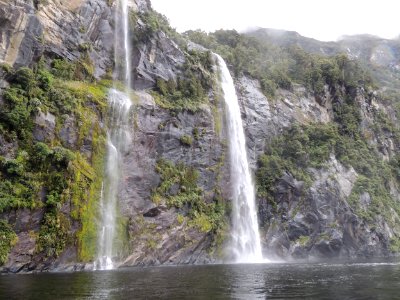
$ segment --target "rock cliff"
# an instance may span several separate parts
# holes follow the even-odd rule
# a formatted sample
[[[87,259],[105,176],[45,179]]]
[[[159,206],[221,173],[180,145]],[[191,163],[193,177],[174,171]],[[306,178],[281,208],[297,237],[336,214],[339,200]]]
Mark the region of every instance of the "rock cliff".
[[[268,40],[268,51],[274,52],[276,47],[298,59],[308,57],[292,47],[296,44],[307,53],[336,55],[346,48],[351,59],[338,56],[334,62],[321,59],[321,69],[312,69],[309,82],[298,80],[291,83],[276,69],[284,68],[276,62],[275,70],[264,78],[240,61],[240,52],[235,52],[220,40],[193,39],[207,48],[188,42],[191,35],[182,36],[169,27],[165,19],[151,9],[149,0],[130,1],[132,41],[132,90],[131,131],[133,139],[123,158],[122,180],[119,187],[118,261],[125,266],[140,265],[207,263],[224,260],[225,245],[229,238],[229,178],[223,103],[218,85],[218,73],[207,47],[219,52],[230,62],[240,102],[251,166],[256,178],[258,208],[264,255],[286,259],[385,256],[398,252],[400,248],[398,158],[399,136],[394,81],[383,84],[390,74],[398,74],[399,54],[389,50],[395,48],[395,41],[378,40],[371,51],[350,40],[327,44],[309,40],[292,33],[285,40],[269,32],[251,34],[255,39]],[[107,94],[114,65],[114,3],[106,0],[46,1],[0,1],[0,59],[2,63],[0,89],[0,199],[0,229],[4,234],[0,246],[0,261],[4,272],[90,269],[96,254],[97,228],[107,125]],[[378,86],[371,87],[357,77],[356,83],[350,82],[359,70],[353,63],[356,58],[379,66]],[[246,38],[236,33],[227,32],[242,42]]]

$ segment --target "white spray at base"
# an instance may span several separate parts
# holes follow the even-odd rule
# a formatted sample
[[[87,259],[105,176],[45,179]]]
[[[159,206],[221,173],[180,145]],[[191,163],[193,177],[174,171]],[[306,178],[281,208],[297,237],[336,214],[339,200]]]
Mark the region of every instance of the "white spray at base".
[[[118,249],[114,249],[116,233],[117,213],[118,187],[121,179],[122,161],[122,155],[126,152],[131,140],[130,134],[129,113],[131,105],[130,95],[131,73],[129,27],[128,16],[129,18],[128,0],[120,0],[116,2],[115,13],[115,23],[114,60],[116,64],[114,75],[115,78],[122,77],[126,88],[126,93],[116,90],[115,88],[110,90],[108,95],[109,105],[109,120],[107,136],[107,151],[104,181],[103,183],[100,202],[100,211],[101,223],[98,241],[98,256],[94,268],[104,270],[114,269],[114,264],[113,259],[117,254]],[[123,64],[118,63],[122,58]]]
[[[216,55],[218,62],[221,75],[221,86],[224,96],[226,108],[227,127],[228,133],[230,161],[230,171],[232,195],[232,223],[230,251],[233,255],[235,263],[261,263],[267,261],[263,259],[260,239],[257,214],[255,204],[255,191],[250,172],[247,156],[244,132],[239,105],[233,81],[225,62],[219,55]]]

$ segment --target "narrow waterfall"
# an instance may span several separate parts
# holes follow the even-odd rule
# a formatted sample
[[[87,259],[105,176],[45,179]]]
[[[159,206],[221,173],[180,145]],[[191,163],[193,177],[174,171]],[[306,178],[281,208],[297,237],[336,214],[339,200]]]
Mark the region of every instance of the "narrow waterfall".
[[[233,210],[232,213],[232,240],[230,246],[236,263],[257,263],[263,261],[259,232],[257,214],[255,204],[255,192],[248,163],[246,149],[245,138],[241,116],[238,100],[233,81],[225,62],[219,55],[217,55],[221,76],[221,86],[224,96],[226,108],[226,115],[228,126],[228,133],[230,160],[230,166],[232,197]]]
[[[113,248],[116,231],[118,186],[121,178],[121,171],[122,155],[126,152],[131,140],[130,136],[129,113],[131,105],[131,101],[129,95],[130,91],[131,77],[129,37],[128,11],[128,0],[118,0],[115,9],[115,31],[114,50],[115,60],[114,79],[122,78],[125,85],[125,93],[117,90],[116,88],[111,89],[108,96],[109,104],[109,120],[107,136],[107,150],[105,174],[100,202],[100,207],[101,223],[98,242],[98,257],[95,265],[95,269],[106,270],[114,268],[114,264],[113,259],[116,255],[116,249]]]

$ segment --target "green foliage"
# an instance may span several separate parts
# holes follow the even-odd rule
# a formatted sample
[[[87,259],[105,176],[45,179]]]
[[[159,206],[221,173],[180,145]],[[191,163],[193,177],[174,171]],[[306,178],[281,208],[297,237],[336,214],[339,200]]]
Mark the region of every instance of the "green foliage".
[[[4,91],[3,96],[5,103],[0,111],[0,123],[2,123],[4,127],[12,131],[16,132],[21,139],[29,139],[31,135],[32,128],[32,124],[31,114],[33,110],[32,104],[29,100],[28,91],[20,88],[18,84],[12,86]]]
[[[96,222],[98,218],[98,204],[102,187],[103,162],[104,154],[103,149],[102,151],[96,154],[93,167],[89,166],[82,157],[78,157],[74,163],[71,171],[73,175],[69,183],[69,196],[74,205],[74,209],[71,215],[74,218],[81,221],[82,227],[77,233],[78,241],[78,252],[79,258],[83,261],[89,261],[94,259],[97,252],[97,236],[98,230]]]
[[[187,146],[191,146],[193,142],[193,140],[191,136],[186,135],[182,135],[180,138],[180,142],[184,145]]]
[[[49,147],[47,144],[40,142],[36,142],[33,147],[33,152],[36,154],[30,158],[33,164],[34,164],[40,169],[41,169],[49,163],[50,158],[53,153],[53,152]]]
[[[181,73],[175,82],[172,80],[166,81],[161,78],[157,80],[156,89],[160,96],[156,96],[155,99],[160,106],[164,108],[179,111],[186,110],[195,112],[200,108],[201,104],[206,103],[207,99],[207,92],[213,85],[214,80],[212,67],[213,65],[211,52],[190,51],[186,53],[186,60],[183,66],[181,66]]]
[[[42,206],[42,204],[38,196],[39,194],[40,186],[39,182],[29,176],[9,178],[7,179],[0,175],[0,212],[6,211],[10,209],[27,208],[31,209]]]
[[[35,86],[37,84],[35,75],[31,69],[26,67],[21,67],[16,71],[13,79],[14,83],[18,84],[19,85],[25,90],[29,93]]]
[[[274,97],[277,88],[291,90],[294,83],[299,83],[305,86],[312,92],[318,96],[324,94],[326,85],[337,94],[342,90],[336,87],[344,87],[348,90],[363,86],[367,90],[373,83],[371,77],[366,70],[355,61],[349,59],[346,55],[342,54],[330,57],[307,53],[298,46],[277,46],[267,39],[260,38],[238,33],[234,30],[219,30],[208,34],[201,31],[187,31],[185,34],[188,39],[220,54],[227,62],[236,76],[244,74],[259,80],[262,90],[266,96]]]
[[[257,192],[260,197],[265,197],[273,195],[275,183],[286,172],[290,173],[300,180],[304,181],[307,185],[311,184],[312,180],[311,174],[307,171],[308,167],[320,168],[324,166],[330,155],[334,153],[336,142],[341,138],[339,134],[338,129],[335,125],[313,124],[306,126],[301,126],[295,125],[285,131],[282,135],[275,138],[269,142],[266,153],[260,156],[258,162],[258,167],[256,172]]]
[[[192,131],[193,136],[196,141],[199,140],[200,136],[199,129],[198,127],[194,127]]]
[[[224,203],[220,198],[210,203],[205,202],[202,189],[197,186],[198,173],[195,169],[188,167],[181,163],[175,165],[167,160],[159,160],[156,165],[156,171],[161,175],[161,183],[154,191],[152,195],[152,200],[157,199],[158,202],[165,202],[170,207],[175,207],[179,209],[186,209],[191,220],[190,224],[196,227],[203,232],[216,231],[221,227],[224,221],[225,211]]]
[[[80,61],[72,63],[61,60],[53,60],[50,73],[42,59],[33,69],[23,68],[16,71],[9,70],[10,86],[3,93],[4,103],[0,112],[0,128],[5,137],[18,143],[18,155],[14,158],[0,158],[0,212],[21,208],[33,209],[45,206],[46,212],[41,227],[37,244],[37,251],[45,251],[47,256],[58,256],[68,244],[77,243],[79,259],[86,261],[93,259],[96,252],[97,228],[96,224],[97,214],[97,204],[101,189],[105,143],[105,134],[99,123],[100,114],[104,112],[106,107],[106,86],[102,84],[92,84],[87,82],[65,81],[82,77],[82,63],[91,63],[83,57]],[[51,142],[36,142],[32,140],[33,119],[39,110],[51,113],[56,116],[56,127],[60,126],[63,114],[73,115],[80,125],[79,140],[76,146],[69,149],[62,147],[57,134]],[[92,142],[92,154],[90,160],[83,157],[79,152],[83,139],[90,134]],[[77,232],[76,240],[69,234],[71,218],[81,225]],[[71,215],[67,216],[59,211],[66,201],[71,202]]]
[[[393,253],[397,253],[400,252],[400,238],[396,237],[395,237],[390,240],[390,251],[395,252]]]
[[[43,250],[48,257],[54,256],[58,256],[65,248],[69,241],[71,237],[69,232],[71,227],[69,219],[62,213],[53,211],[48,211],[45,215],[43,219],[38,238],[37,245],[37,251],[42,252]]]
[[[97,252],[97,235],[99,231],[97,226],[98,212],[98,203],[102,189],[104,166],[105,144],[105,138],[104,134],[99,127],[95,127],[93,139],[92,163],[90,166],[84,157],[80,155],[76,155],[74,161],[70,164],[68,186],[65,197],[73,202],[73,211],[70,213],[72,218],[80,221],[81,227],[77,234],[78,242],[78,255],[80,260],[85,261],[90,261],[94,259]]]
[[[274,199],[275,185],[285,172],[290,173],[299,180],[305,181],[307,187],[313,180],[308,168],[324,168],[332,153],[343,164],[348,167],[353,167],[359,175],[348,201],[359,215],[370,221],[380,214],[384,216],[391,223],[391,208],[400,214],[400,205],[392,197],[390,193],[390,180],[397,180],[398,170],[398,161],[396,157],[389,162],[382,161],[377,150],[368,144],[367,140],[358,131],[358,126],[351,135],[346,135],[347,131],[342,132],[343,127],[332,124],[311,124],[300,126],[293,126],[269,142],[266,153],[260,156],[256,173],[257,193],[259,197],[267,198],[273,205]],[[363,193],[368,193],[371,198],[371,205],[366,209],[359,204],[360,197]]]
[[[94,82],[94,68],[93,63],[90,58],[87,52],[91,50],[91,45],[86,43],[79,45],[79,49],[82,53],[81,58],[73,62],[66,61],[65,59],[53,59],[51,66],[51,72],[55,77],[67,80],[74,80]]]
[[[186,44],[181,35],[174,29],[170,25],[167,17],[163,15],[152,9],[149,9],[144,12],[140,12],[130,11],[130,26],[131,30],[136,33],[133,36],[133,43],[136,44],[139,42],[146,42],[150,39],[156,34],[160,32],[164,32],[168,37],[175,41],[178,45],[182,47]],[[140,26],[137,26],[138,19],[141,19]],[[144,26],[141,25],[144,24]]]
[[[310,240],[310,237],[308,236],[300,236],[297,240],[297,241],[300,245],[301,246],[303,247],[307,245]]]
[[[73,63],[69,62],[64,59],[54,59],[51,64],[52,68],[51,71],[53,75],[59,78],[69,80],[73,80],[75,75],[76,65]]]
[[[22,176],[25,174],[26,170],[25,171],[27,160],[28,162],[28,153],[25,151],[21,151],[18,155],[16,159],[6,159],[2,160],[1,164],[1,168],[5,174],[6,173],[9,176]]]
[[[14,182],[7,180],[3,180],[0,185],[0,211],[4,211],[8,210],[12,208],[16,209],[19,208],[28,208],[32,209],[35,208],[43,206],[39,201],[38,197],[39,187],[37,182],[33,180],[21,180]]]
[[[42,90],[47,91],[52,87],[54,82],[54,78],[53,76],[48,70],[40,69],[37,74],[37,81],[39,86]]]
[[[11,68],[13,67],[6,63],[0,63],[0,70],[1,70],[6,74],[12,74],[13,69]]]
[[[0,266],[4,264],[7,261],[9,253],[14,245],[15,245],[18,239],[17,235],[16,234],[13,230],[11,226],[3,220],[0,220]]]
[[[86,43],[79,44],[78,49],[81,52],[90,52],[92,49],[92,44],[88,42],[84,42]]]
[[[54,147],[52,151],[52,157],[53,165],[54,165],[59,168],[64,168],[68,167],[69,162],[73,160],[74,159],[74,155],[73,152],[65,148],[58,146],[56,147]]]

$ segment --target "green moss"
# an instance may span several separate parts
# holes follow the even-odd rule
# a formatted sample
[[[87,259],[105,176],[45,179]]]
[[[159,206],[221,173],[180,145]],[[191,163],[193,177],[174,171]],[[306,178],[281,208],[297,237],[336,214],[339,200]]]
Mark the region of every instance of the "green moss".
[[[66,246],[70,241],[71,238],[70,233],[70,223],[69,218],[62,213],[51,210],[45,214],[43,219],[38,238],[37,243],[37,251],[45,253],[48,257],[52,256],[56,257],[63,252]]]
[[[400,252],[400,238],[396,237],[394,237],[390,240],[390,244],[389,248],[391,252],[392,250],[392,252],[396,253]]]
[[[191,146],[193,144],[193,140],[191,136],[186,135],[182,135],[180,138],[180,142],[184,145],[187,146]]]
[[[185,217],[181,214],[177,214],[177,215],[176,219],[179,225],[183,224],[184,220],[185,222]]]
[[[297,239],[296,243],[297,241],[300,245],[300,246],[304,247],[305,246],[309,243],[310,239],[310,237],[308,236],[301,236]]]
[[[217,107],[213,105],[211,108],[212,113],[214,122],[214,128],[215,132],[218,137],[221,135],[222,125],[222,120],[221,116]]]
[[[120,215],[117,215],[116,226],[116,233],[113,245],[114,249],[118,250],[117,256],[120,257],[125,257],[130,254],[129,235],[128,227],[129,219]]]
[[[181,210],[181,214],[188,210],[187,215],[191,220],[189,224],[204,232],[215,231],[220,227],[225,220],[225,203],[220,199],[216,198],[213,202],[209,203],[205,202],[202,189],[197,186],[198,174],[196,170],[181,163],[175,165],[167,160],[159,160],[156,165],[156,171],[161,175],[161,182],[157,188],[152,192],[152,200],[156,199],[158,203],[164,202],[170,207],[175,207]],[[172,192],[176,190],[178,192]]]
[[[102,111],[106,108],[107,104],[107,97],[108,87],[107,82],[102,81],[98,83],[90,83],[79,81],[66,81],[65,85],[73,94],[82,99],[87,99],[93,102],[99,106],[102,110]]]
[[[208,103],[207,91],[211,89],[213,85],[215,77],[212,68],[213,64],[210,52],[205,52],[191,51],[186,54],[186,60],[183,66],[181,66],[181,74],[175,81],[173,80],[166,81],[162,79],[157,79],[156,90],[159,95],[153,95],[156,102],[160,107],[175,111],[182,111],[184,110],[194,112],[198,111],[204,103]]]
[[[98,201],[101,189],[105,148],[105,132],[100,127],[99,119],[107,108],[107,82],[91,83],[72,80],[92,80],[93,65],[88,57],[82,56],[81,60],[74,62],[68,62],[64,60],[52,60],[50,73],[42,59],[33,69],[23,68],[16,71],[10,70],[10,86],[4,93],[5,102],[0,113],[0,129],[5,132],[4,137],[15,142],[19,147],[17,157],[10,159],[0,158],[0,212],[12,209],[45,207],[45,213],[37,240],[37,251],[44,252],[48,256],[57,257],[68,246],[77,245],[79,258],[85,262],[93,259],[97,249],[97,227]],[[34,142],[32,138],[33,119],[38,110],[51,113],[56,116],[56,136],[52,141]],[[75,118],[80,125],[77,145],[68,149],[63,147],[57,135],[61,127],[61,116],[67,114]],[[84,139],[90,137],[92,141],[92,150],[90,159],[83,156],[79,151]],[[65,202],[71,202],[71,211],[68,216],[60,211]],[[71,222],[75,222],[80,226],[75,237],[71,233]]]
[[[157,240],[153,237],[149,236],[148,240],[147,238],[147,242],[146,244],[147,248],[151,250],[155,250],[156,249],[158,244]]]
[[[193,226],[197,227],[200,231],[205,233],[209,232],[213,229],[213,225],[210,221],[210,220],[209,216],[208,216],[203,213],[199,214],[195,213],[194,217],[191,223]]]
[[[66,61],[65,59],[54,59],[51,64],[51,71],[53,75],[59,78],[70,80],[74,79],[75,74],[76,66],[74,63]]]
[[[194,127],[192,131],[193,136],[196,141],[199,140],[200,136],[199,128],[198,127]]]
[[[311,124],[300,126],[294,126],[283,132],[283,134],[271,140],[268,144],[266,153],[259,157],[256,174],[257,196],[267,198],[273,206],[275,189],[277,182],[285,172],[290,173],[296,178],[305,182],[307,188],[313,180],[312,174],[308,168],[324,168],[332,153],[343,165],[354,168],[359,175],[348,201],[358,215],[370,221],[381,213],[389,223],[393,223],[391,216],[391,208],[400,214],[400,207],[390,194],[390,181],[398,181],[397,172],[397,164],[395,158],[390,163],[382,160],[377,150],[369,144],[358,128],[358,125],[351,126],[342,124],[342,126],[334,124]],[[371,204],[367,209],[361,208],[359,201],[361,195],[366,192],[371,196]]]
[[[7,261],[9,253],[18,240],[18,238],[16,234],[13,230],[10,225],[3,220],[0,220],[0,266],[4,264]]]
[[[105,137],[98,127],[93,137],[93,143],[92,162],[91,166],[82,156],[77,156],[77,158],[73,163],[71,173],[73,176],[69,184],[69,196],[72,201],[74,209],[70,215],[81,222],[81,228],[77,233],[78,243],[78,251],[79,259],[83,261],[89,261],[94,259],[97,252],[97,236],[99,231],[97,226],[98,214],[98,205],[102,188],[104,168],[105,142]]]

